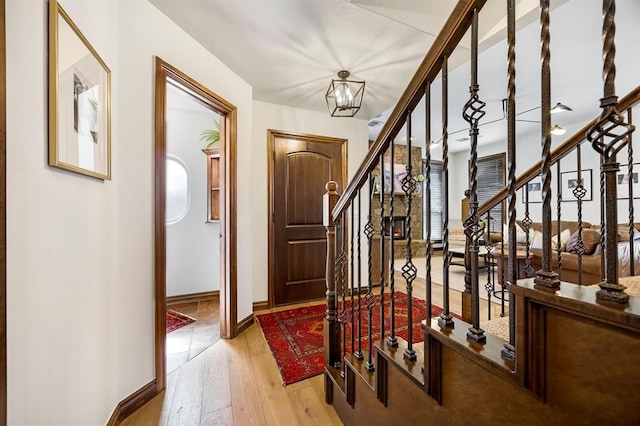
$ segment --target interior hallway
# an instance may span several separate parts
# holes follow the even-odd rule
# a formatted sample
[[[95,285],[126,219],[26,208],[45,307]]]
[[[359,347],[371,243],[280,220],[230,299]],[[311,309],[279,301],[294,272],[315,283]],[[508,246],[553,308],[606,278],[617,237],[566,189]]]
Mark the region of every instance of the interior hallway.
[[[342,425],[333,407],[324,403],[324,379],[321,375],[284,387],[274,360],[258,325],[254,324],[249,329],[233,340],[222,339],[168,375],[166,391],[155,398],[123,422],[122,426],[193,425]],[[319,302],[313,302],[264,311],[270,312],[315,304]]]
[[[190,425],[342,425],[333,407],[324,403],[324,379],[321,375],[284,387],[274,360],[258,325],[254,324],[249,329],[233,340],[222,339],[169,374],[167,380],[167,390],[124,421],[123,426]],[[460,314],[462,307],[461,292],[451,289],[450,308],[453,313]],[[414,297],[424,299],[426,290],[423,278],[417,278],[414,284]],[[442,306],[442,285],[434,284],[432,288],[434,305]],[[271,312],[316,304],[323,301],[314,301],[259,312]],[[452,275],[452,288],[463,286],[461,270]],[[405,292],[404,278],[396,271],[396,289]],[[500,317],[500,306],[494,298],[492,302],[492,318]],[[487,301],[481,299],[481,319],[486,319]],[[436,255],[434,259],[434,269],[441,269],[441,259]],[[440,275],[434,270],[434,280]],[[375,287],[373,293],[379,293],[379,287]]]

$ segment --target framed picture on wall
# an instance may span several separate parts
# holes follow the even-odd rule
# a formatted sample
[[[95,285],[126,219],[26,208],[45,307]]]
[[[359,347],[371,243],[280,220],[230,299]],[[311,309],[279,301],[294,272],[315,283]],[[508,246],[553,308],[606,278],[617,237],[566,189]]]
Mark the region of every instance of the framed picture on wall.
[[[402,179],[407,175],[406,168],[406,164],[394,163],[393,166],[393,173],[391,170],[391,165],[386,163],[385,162],[384,169],[384,188],[385,192],[389,192],[393,188],[393,193],[404,193],[402,186]]]
[[[525,204],[527,196],[526,190],[528,189],[528,199],[529,203],[542,203],[542,181],[541,176],[537,176],[530,181],[525,188],[521,189],[522,195],[522,203]]]
[[[48,80],[49,86],[49,165],[104,180],[111,179],[110,78],[110,71],[108,67],[68,15],[54,0],[49,2],[49,48],[48,52],[49,60]]]
[[[630,176],[628,165],[621,165],[617,175],[617,199],[629,199],[629,182],[632,181],[632,187],[633,199],[640,199],[640,163],[633,163],[633,171]]]
[[[578,187],[579,183],[577,171],[561,172],[562,192],[562,202],[577,202],[578,200],[574,194],[574,190]],[[582,185],[586,191],[582,201],[592,201],[592,169],[586,169],[581,171]]]

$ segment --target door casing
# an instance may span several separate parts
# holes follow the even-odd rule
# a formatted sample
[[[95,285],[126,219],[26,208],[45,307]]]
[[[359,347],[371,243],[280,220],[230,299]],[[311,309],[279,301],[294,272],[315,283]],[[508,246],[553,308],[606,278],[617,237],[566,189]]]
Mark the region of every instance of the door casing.
[[[166,237],[165,219],[166,175],[166,87],[168,79],[178,83],[192,98],[224,116],[221,127],[220,150],[220,181],[222,190],[220,194],[220,227],[221,231],[220,246],[220,331],[222,338],[233,338],[237,333],[237,226],[236,218],[237,204],[236,192],[237,164],[237,112],[236,107],[160,58],[156,57],[155,64],[156,73],[155,90],[155,151],[154,155],[155,167],[154,198],[155,255],[155,357],[157,388],[158,392],[165,388],[166,384]]]

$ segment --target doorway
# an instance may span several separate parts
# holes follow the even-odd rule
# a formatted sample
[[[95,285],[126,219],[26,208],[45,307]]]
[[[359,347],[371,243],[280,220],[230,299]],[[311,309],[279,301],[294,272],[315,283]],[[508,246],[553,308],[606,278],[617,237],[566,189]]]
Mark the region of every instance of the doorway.
[[[326,268],[326,230],[323,225],[323,210],[322,201],[326,183],[331,180],[337,181],[339,190],[344,190],[344,184],[347,180],[347,141],[343,139],[268,130],[269,172],[269,303],[271,307],[322,298],[326,292],[325,274]]]
[[[156,57],[155,114],[155,279],[155,352],[157,391],[165,388],[167,368],[167,286],[177,271],[168,272],[168,266],[177,270],[178,276],[186,274],[185,269],[180,272],[179,267],[171,266],[177,262],[173,257],[179,255],[172,251],[169,263],[167,259],[168,224],[180,222],[189,210],[191,204],[190,197],[200,197],[206,203],[206,214],[202,215],[200,227],[210,228],[194,232],[211,234],[204,253],[196,253],[206,259],[214,260],[211,241],[219,253],[219,261],[210,269],[218,269],[217,277],[208,277],[213,282],[217,278],[219,282],[219,333],[221,337],[234,338],[237,329],[236,298],[236,200],[235,196],[236,180],[235,152],[236,148],[236,107],[161,59]],[[196,129],[203,140],[195,140],[193,150],[200,158],[205,177],[200,177],[206,185],[206,192],[191,192],[189,180],[198,177],[189,171],[188,163],[169,150],[170,143],[168,135],[173,132],[175,123],[169,123],[168,103],[177,94],[187,97],[192,109],[213,112],[210,116],[211,120],[203,129]],[[218,144],[210,144],[204,133],[217,132],[219,136]],[[201,283],[197,296],[214,296]],[[215,156],[215,180],[212,176],[212,160]],[[171,288],[170,292],[174,294],[180,289]],[[192,260],[187,257],[185,265]],[[169,189],[172,196],[166,196]],[[214,226],[218,232],[212,233]],[[171,177],[169,186],[167,177]]]

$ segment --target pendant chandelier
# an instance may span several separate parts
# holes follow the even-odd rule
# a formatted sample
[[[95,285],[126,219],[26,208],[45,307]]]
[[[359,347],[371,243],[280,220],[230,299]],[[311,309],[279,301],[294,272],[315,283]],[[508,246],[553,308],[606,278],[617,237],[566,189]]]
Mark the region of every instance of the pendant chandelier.
[[[361,106],[364,92],[365,85],[365,81],[347,80],[351,72],[344,70],[338,72],[339,79],[333,79],[325,95],[327,106],[332,117],[353,117],[359,110]]]

